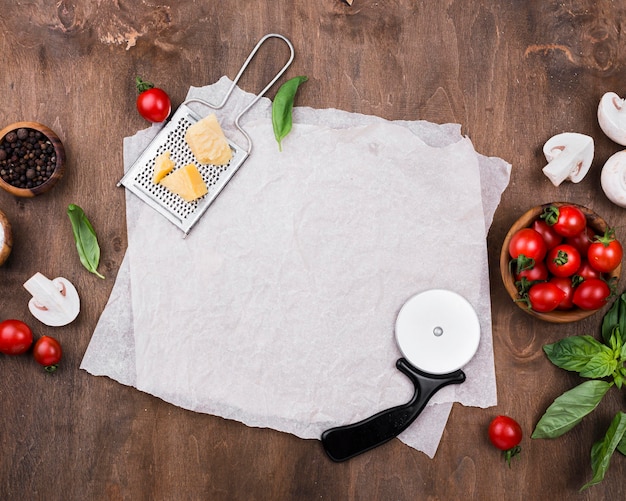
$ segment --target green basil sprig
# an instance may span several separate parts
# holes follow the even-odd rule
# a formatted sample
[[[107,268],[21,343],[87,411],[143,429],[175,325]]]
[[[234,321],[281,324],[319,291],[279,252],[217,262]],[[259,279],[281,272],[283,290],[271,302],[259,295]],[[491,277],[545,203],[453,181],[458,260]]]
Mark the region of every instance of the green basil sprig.
[[[576,372],[582,377],[591,379],[560,395],[548,408],[535,427],[532,438],[556,438],[569,431],[595,410],[608,390],[614,386],[620,389],[626,380],[626,293],[622,293],[604,316],[601,328],[603,343],[588,335],[569,337],[550,345],[544,346],[544,351],[553,364],[565,370]],[[591,463],[593,478],[581,488],[581,491],[602,481],[609,467],[610,460],[615,450],[626,456],[626,413],[620,411],[613,420],[603,439],[593,445],[591,451]],[[607,376],[613,380],[607,381]]]
[[[82,208],[74,204],[70,204],[66,210],[70,220],[77,249],[81,262],[85,268],[102,279],[106,278],[97,271],[100,257],[100,249],[95,231]]]
[[[305,76],[298,76],[289,80],[282,85],[277,92],[272,105],[272,121],[274,134],[279,146],[279,151],[282,151],[282,140],[288,135],[292,128],[292,112],[296,93],[300,85],[309,79]]]

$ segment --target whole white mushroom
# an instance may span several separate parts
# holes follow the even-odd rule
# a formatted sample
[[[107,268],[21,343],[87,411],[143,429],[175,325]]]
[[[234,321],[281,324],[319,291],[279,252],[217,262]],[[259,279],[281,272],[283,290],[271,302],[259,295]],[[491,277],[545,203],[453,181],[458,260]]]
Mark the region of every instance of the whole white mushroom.
[[[597,113],[599,125],[603,131],[610,139],[619,144],[626,146],[626,107],[623,99],[613,92],[607,92],[602,97],[599,104]]]
[[[608,199],[617,205],[622,207],[626,207],[626,150],[622,150],[612,155],[606,162],[602,169],[601,176],[601,186]]]

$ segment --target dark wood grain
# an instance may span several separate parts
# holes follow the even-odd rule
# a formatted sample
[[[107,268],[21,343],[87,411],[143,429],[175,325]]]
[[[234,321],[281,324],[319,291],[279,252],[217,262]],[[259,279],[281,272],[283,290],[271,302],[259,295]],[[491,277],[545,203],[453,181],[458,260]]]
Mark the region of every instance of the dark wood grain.
[[[597,333],[601,314],[567,326],[541,322],[512,305],[499,276],[498,260],[502,241],[512,223],[528,208],[555,200],[574,201],[595,211],[626,236],[624,210],[609,203],[600,187],[600,169],[608,157],[621,148],[603,136],[594,114],[604,91],[623,93],[626,76],[624,26],[626,4],[609,0],[552,2],[528,1],[440,0],[354,0],[352,6],[339,0],[255,2],[251,0],[202,2],[188,0],[144,2],[75,0],[14,2],[2,1],[0,7],[0,97],[0,126],[23,120],[45,123],[59,135],[66,148],[68,170],[50,193],[26,200],[0,192],[0,207],[13,225],[14,244],[10,258],[0,269],[0,318],[29,318],[23,282],[38,271],[49,277],[65,276],[85,293],[79,318],[61,331],[38,325],[37,334],[61,337],[65,351],[64,367],[52,377],[36,368],[29,356],[0,359],[1,499],[126,500],[279,500],[623,499],[626,459],[617,454],[603,483],[580,494],[578,490],[591,476],[589,449],[603,434],[616,410],[623,409],[623,396],[613,390],[591,418],[559,440],[530,440],[530,433],[545,408],[558,394],[578,383],[578,377],[553,367],[542,354],[542,345],[572,334]],[[122,138],[148,126],[135,111],[134,76],[141,75],[167,89],[177,107],[190,87],[213,83],[224,74],[233,77],[254,43],[267,32],[281,32],[293,41],[298,56],[288,74],[310,76],[298,95],[298,104],[377,115],[385,118],[460,123],[480,153],[504,158],[514,167],[488,238],[499,406],[487,409],[455,406],[434,460],[395,441],[340,465],[329,461],[318,442],[187,411],[103,377],[93,377],[78,368],[98,319],[105,306],[127,246],[124,192],[114,186],[123,173]],[[568,131],[594,136],[597,156],[584,182],[553,187],[543,174],[542,144],[554,134]],[[81,268],[65,211],[69,202],[82,206],[100,235],[103,281]],[[526,433],[520,458],[507,468],[485,434],[490,419],[500,412],[517,417]],[[264,55],[241,81],[242,88],[255,92],[267,82],[284,57],[279,48]]]

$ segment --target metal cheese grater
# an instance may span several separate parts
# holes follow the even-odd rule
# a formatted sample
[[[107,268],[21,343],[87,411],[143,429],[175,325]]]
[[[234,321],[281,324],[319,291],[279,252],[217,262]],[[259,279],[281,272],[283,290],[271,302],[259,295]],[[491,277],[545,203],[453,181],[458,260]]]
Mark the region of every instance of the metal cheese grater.
[[[245,61],[220,104],[214,105],[206,101],[195,98],[187,100],[180,105],[169,121],[146,148],[117,185],[122,185],[182,230],[186,236],[194,225],[204,213],[251,153],[252,140],[239,123],[242,116],[257,103],[292,63],[295,54],[293,46],[287,38],[278,34],[268,34],[259,41]],[[289,60],[267,85],[235,118],[234,123],[245,139],[247,147],[242,147],[227,139],[234,154],[228,164],[219,166],[199,163],[190,150],[185,140],[185,133],[190,126],[202,118],[189,107],[189,103],[198,103],[213,110],[218,110],[224,106],[237,84],[241,76],[263,43],[270,38],[279,38],[288,45],[290,52]],[[156,157],[168,150],[171,158],[178,168],[190,163],[195,164],[208,188],[208,193],[201,198],[192,202],[187,202],[161,185],[152,182]]]

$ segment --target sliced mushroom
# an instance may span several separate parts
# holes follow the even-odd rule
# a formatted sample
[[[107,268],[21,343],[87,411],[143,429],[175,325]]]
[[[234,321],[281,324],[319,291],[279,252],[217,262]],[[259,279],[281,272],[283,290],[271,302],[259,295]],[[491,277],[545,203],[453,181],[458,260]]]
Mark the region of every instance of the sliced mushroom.
[[[580,182],[588,172],[593,160],[594,152],[594,142],[592,137],[583,134],[575,133],[561,133],[550,138],[544,145],[543,150],[546,159],[549,163],[543,169],[544,173],[555,186],[559,186],[563,181],[568,180],[574,183]]]
[[[11,252],[12,247],[13,243],[12,230],[11,226],[5,214],[0,210],[0,266],[7,260]]]
[[[626,145],[626,107],[623,100],[615,92],[606,92],[601,99],[598,108],[598,121],[601,128],[608,137],[615,142],[621,145]]]
[[[66,325],[73,321],[77,316],[80,310],[80,302],[78,294],[73,284],[66,279],[61,277],[50,280],[42,274],[38,272],[24,283],[24,288],[33,296],[30,300],[28,305],[33,316],[43,323],[49,326],[61,326]]]
[[[601,186],[608,199],[620,207],[626,207],[626,149],[612,155],[603,166],[601,174]]]

